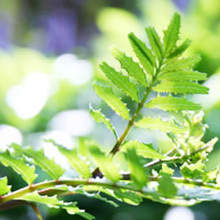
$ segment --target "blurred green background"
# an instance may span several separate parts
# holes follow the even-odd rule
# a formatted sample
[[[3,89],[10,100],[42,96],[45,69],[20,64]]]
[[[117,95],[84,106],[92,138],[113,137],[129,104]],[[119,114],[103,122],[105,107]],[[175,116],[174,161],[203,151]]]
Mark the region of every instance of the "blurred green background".
[[[209,79],[205,84],[210,88],[210,94],[206,96],[194,96],[195,100],[202,103],[205,111],[205,121],[209,126],[205,136],[207,140],[215,136],[220,137],[220,72],[220,30],[220,0],[214,0],[91,0],[24,0],[8,1],[0,0],[0,7],[0,150],[4,150],[10,143],[14,142],[24,145],[31,145],[35,148],[43,147],[46,155],[53,157],[65,167],[66,163],[48,143],[44,143],[44,139],[51,138],[67,147],[77,146],[79,137],[91,137],[99,142],[104,147],[111,147],[114,143],[114,139],[111,133],[101,125],[95,124],[88,112],[90,102],[96,108],[103,104],[93,91],[92,84],[94,77],[104,80],[98,68],[98,63],[102,60],[114,62],[108,49],[113,44],[129,52],[131,51],[127,37],[128,32],[135,32],[141,39],[146,39],[143,28],[148,25],[154,25],[161,34],[168,23],[173,13],[177,10],[182,16],[182,39],[189,38],[194,40],[188,52],[190,54],[201,54],[202,60],[196,68],[201,71],[208,73]],[[188,208],[174,207],[146,201],[137,207],[121,204],[119,208],[115,208],[96,200],[79,196],[68,199],[75,199],[80,203],[80,208],[84,208],[99,220],[213,220],[220,219],[219,202],[204,203]],[[29,208],[19,207],[9,211],[0,211],[0,220],[37,219]],[[44,207],[40,207],[45,219],[49,220],[62,219],[82,219],[76,216],[69,216],[62,211],[54,210],[49,210]],[[21,179],[8,168],[0,167],[0,177],[7,175],[9,179],[9,184],[13,183],[15,189],[24,185]],[[126,123],[113,114],[111,110],[103,105],[104,110],[120,133],[123,129]],[[220,163],[220,144],[219,141],[210,157],[207,165],[210,169]],[[140,133],[134,132],[131,136],[141,138],[148,142],[153,141],[157,144],[162,144],[162,139],[155,139],[156,133]]]

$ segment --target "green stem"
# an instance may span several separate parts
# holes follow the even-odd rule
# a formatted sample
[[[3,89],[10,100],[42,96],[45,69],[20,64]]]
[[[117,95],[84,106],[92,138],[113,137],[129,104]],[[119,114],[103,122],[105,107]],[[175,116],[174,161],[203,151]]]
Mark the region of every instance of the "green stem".
[[[206,150],[215,144],[218,140],[218,138],[215,138],[213,139],[209,142],[205,144],[200,148],[190,153],[180,157],[178,156],[171,157],[163,159],[158,159],[150,162],[144,165],[145,168],[148,168],[156,166],[163,163],[170,163],[182,161],[182,160],[186,160],[191,157],[197,154],[198,153],[199,153]]]
[[[145,195],[146,196],[144,197],[153,195],[156,192],[152,191],[152,192],[148,190],[150,189],[143,187],[145,188],[140,189],[135,187],[131,185],[129,185],[124,182],[112,183],[108,181],[104,182],[105,181],[97,181],[93,179],[89,180],[82,180],[75,179],[71,180],[62,180],[58,181],[54,180],[35,184],[31,186],[25,187],[19,190],[13,192],[1,197],[0,200],[0,204],[4,205],[6,202],[18,199],[22,200],[22,196],[29,193],[58,185],[65,185],[74,187],[82,185],[93,185],[107,188],[112,189],[124,189],[132,191],[137,193],[141,193]],[[179,184],[186,184],[190,186],[191,187],[198,186],[211,189],[220,190],[220,187],[215,184],[209,183],[205,183],[201,180],[197,180],[181,178],[177,177],[172,177],[173,181]],[[158,177],[148,177],[149,181],[153,182],[158,181],[160,177],[156,176]]]
[[[122,134],[110,152],[110,153],[114,154],[119,150],[120,146],[123,142],[127,135],[129,131],[133,125],[137,117],[144,105],[144,104],[148,97],[151,91],[151,87],[150,85],[147,89],[145,94],[141,101],[138,104],[138,106],[132,117],[129,121],[127,125],[127,126]]]
[[[114,188],[118,188],[130,190],[135,191],[139,191],[139,189],[135,188],[132,186],[126,185],[126,184],[122,182],[114,183],[107,181],[98,181],[93,179],[89,180],[85,180],[74,179],[70,180],[53,180],[34,184],[15,191],[8,194],[0,197],[0,204],[2,204],[12,200],[18,199],[20,198],[25,195],[32,192],[49,188],[59,185],[65,185],[74,187],[82,185],[92,185],[109,188],[114,189]]]
[[[31,206],[37,216],[39,220],[43,220],[43,218],[41,214],[37,205],[35,204],[31,204]]]

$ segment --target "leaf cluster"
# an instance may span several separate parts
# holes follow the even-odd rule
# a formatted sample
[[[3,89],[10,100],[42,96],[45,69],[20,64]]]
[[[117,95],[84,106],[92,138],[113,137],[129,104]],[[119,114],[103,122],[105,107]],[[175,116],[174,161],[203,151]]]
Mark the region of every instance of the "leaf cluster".
[[[144,198],[163,203],[178,205],[191,205],[206,200],[218,200],[218,192],[220,188],[220,167],[208,171],[205,165],[208,155],[212,150],[217,140],[216,137],[207,143],[202,140],[207,126],[202,123],[203,116],[201,105],[190,100],[189,94],[208,94],[208,89],[200,83],[206,79],[206,74],[193,70],[194,65],[200,60],[199,56],[184,57],[184,53],[191,43],[188,39],[179,44],[180,26],[180,16],[175,13],[162,39],[152,26],[145,29],[149,42],[149,46],[133,33],[127,35],[134,52],[135,58],[114,47],[111,51],[115,59],[119,61],[121,69],[117,70],[106,62],[101,63],[100,68],[108,80],[105,85],[99,82],[94,83],[94,89],[98,96],[117,114],[128,123],[122,134],[118,136],[117,132],[111,122],[100,109],[96,110],[90,107],[90,112],[93,118],[99,123],[103,123],[112,132],[116,139],[115,144],[108,153],[97,143],[89,139],[81,140],[78,147],[71,149],[67,149],[51,140],[47,140],[68,160],[70,169],[67,171],[77,173],[76,179],[64,179],[62,174],[66,171],[52,160],[47,158],[42,150],[37,151],[32,148],[26,148],[13,144],[4,152],[0,152],[0,160],[2,165],[11,167],[14,171],[21,175],[27,186],[19,190],[11,192],[11,186],[8,186],[7,177],[0,178],[0,207],[11,201],[23,201],[30,205],[42,203],[49,207],[65,209],[69,214],[77,214],[88,219],[95,218],[79,208],[75,201],[66,203],[63,198],[68,195],[82,194],[86,196],[102,200],[116,206],[115,202],[107,200],[103,195],[107,195],[119,201],[134,205],[139,204]],[[155,130],[165,133],[170,140],[167,152],[162,153],[151,143],[143,143],[137,140],[128,140],[127,135],[133,127],[146,130]],[[43,182],[36,182],[36,167],[47,173],[49,178]],[[143,116],[141,111],[146,108],[159,110],[156,117]],[[131,111],[124,100],[129,100],[134,104],[135,110]],[[117,90],[120,90],[122,96],[118,95]],[[166,113],[166,118],[164,118],[162,113]],[[194,192],[200,190],[199,194]]]

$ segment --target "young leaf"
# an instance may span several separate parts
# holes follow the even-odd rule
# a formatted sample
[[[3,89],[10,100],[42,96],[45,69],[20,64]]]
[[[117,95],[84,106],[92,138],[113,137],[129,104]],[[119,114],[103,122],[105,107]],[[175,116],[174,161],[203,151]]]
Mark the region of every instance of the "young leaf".
[[[125,153],[128,163],[128,167],[131,173],[131,178],[135,185],[139,188],[141,188],[145,186],[147,181],[147,177],[146,173],[144,169],[136,152],[135,148],[128,148],[126,154]]]
[[[200,159],[197,163],[193,164],[188,164],[185,162],[180,168],[181,174],[186,178],[197,178],[204,172],[203,170],[205,166],[205,165]]]
[[[113,191],[115,192],[114,193],[117,198],[126,203],[132,205],[138,205],[142,202],[142,198],[138,195],[135,193],[127,190],[123,190],[117,189]]]
[[[138,63],[134,62],[132,58],[127,56],[125,53],[116,48],[112,48],[112,53],[116,59],[120,62],[122,68],[126,70],[129,75],[130,76],[137,80],[138,82],[144,86],[148,86],[147,85],[146,77],[144,72]]]
[[[207,87],[200,85],[196,83],[188,82],[168,81],[162,81],[162,82],[154,87],[153,86],[153,91],[154,91],[162,93],[166,93],[183,94],[208,94],[209,89]]]
[[[164,32],[164,38],[163,40],[165,49],[165,53],[168,54],[176,45],[178,38],[179,40],[180,23],[180,15],[176,13],[175,13],[168,27]]]
[[[32,193],[30,193],[15,199],[19,200],[31,202],[44,204],[51,208],[62,208],[67,211],[67,213],[72,215],[77,214],[85,218],[86,219],[91,220],[95,218],[91,215],[85,212],[83,211],[85,210],[81,210],[75,205],[78,203],[71,203],[73,202],[65,203],[64,201],[60,200],[58,200],[56,196],[49,197],[47,196],[42,196],[40,195],[36,192]]]
[[[69,150],[64,147],[61,145],[57,144],[53,141],[49,141],[53,143],[53,145],[57,147],[60,153],[66,157],[71,167],[77,171],[83,178],[88,179],[91,177],[91,173],[89,167],[89,166],[84,160],[80,159],[79,155],[77,154],[77,150],[75,149]]]
[[[179,70],[188,70],[192,69],[195,65],[196,64],[201,60],[201,58],[198,54],[197,56],[195,56],[184,58],[178,59],[180,58],[175,58],[168,61],[165,66],[161,69],[161,73],[164,72]]]
[[[126,107],[126,104],[122,102],[120,98],[119,98],[113,93],[112,89],[108,87],[104,87],[97,84],[94,84],[94,87],[95,91],[99,97],[103,99],[115,112],[123,118],[127,120],[129,120],[129,111]]]
[[[178,82],[185,81],[192,81],[205,80],[207,79],[207,75],[205,73],[201,73],[196,71],[188,70],[179,70],[175,71],[169,71],[164,73],[160,75],[159,75],[158,79],[163,80],[180,81]]]
[[[175,196],[177,192],[177,188],[172,179],[170,174],[166,173],[162,173],[161,176],[160,180],[159,178],[159,183],[158,190],[161,196],[168,198],[171,198]]]
[[[92,158],[97,166],[104,175],[110,180],[114,182],[117,182],[120,178],[120,174],[118,169],[112,161],[111,155],[107,157],[99,148],[99,147],[93,144],[89,148],[90,153],[92,157]]]
[[[3,177],[5,178],[0,178],[0,196],[3,195],[8,194],[6,193],[10,192],[11,188],[11,186],[6,185],[8,184],[8,180],[7,177]]]
[[[151,47],[158,59],[159,60],[161,60],[163,56],[163,48],[160,38],[157,33],[155,29],[153,27],[149,27],[144,30],[146,31]]]
[[[136,151],[137,155],[141,156],[145,158],[154,159],[162,159],[166,158],[166,157],[159,153],[155,150],[153,149],[152,144],[144,144],[137,141],[128,141],[122,146],[121,150],[126,152],[129,149],[134,148]]]
[[[130,43],[131,44],[134,51],[139,60],[143,67],[146,71],[148,74],[153,75],[153,68],[156,64],[155,65],[155,60],[153,55],[152,53],[147,47],[144,42],[143,42],[139,39],[132,33],[131,33],[128,35]]]
[[[10,167],[21,176],[24,180],[26,182],[29,184],[32,184],[34,180],[35,180],[37,176],[35,173],[35,168],[34,166],[30,166],[27,164],[26,164],[24,159],[20,159],[12,157],[9,152],[10,151],[5,151],[7,152],[1,152],[0,155],[0,159],[1,163],[5,166],[9,166]]]
[[[118,139],[117,134],[113,126],[110,121],[110,119],[106,118],[106,116],[102,113],[100,109],[98,110],[93,109],[90,105],[90,113],[94,120],[99,123],[104,123],[109,130],[113,132],[113,133],[116,138],[117,139]]]
[[[164,121],[159,118],[144,117],[142,119],[135,123],[135,126],[146,129],[156,130],[160,130],[160,131],[168,133],[169,132],[184,134],[187,130],[187,128],[178,126],[174,124],[172,120]]]
[[[9,147],[12,147],[15,151],[16,154],[20,153],[20,156],[24,156],[30,158],[34,164],[38,166],[43,170],[51,177],[55,179],[59,179],[59,178],[64,172],[64,170],[57,164],[52,159],[48,159],[44,154],[42,149],[37,151],[34,150],[30,147],[25,149],[16,144],[13,144]]]
[[[130,97],[135,101],[138,102],[138,99],[136,86],[134,83],[130,82],[128,77],[123,75],[115,70],[115,69],[110,66],[105,62],[103,62],[100,66],[101,69],[105,74],[112,82],[117,88],[121,89],[124,93]]]
[[[144,106],[148,108],[154,108],[169,111],[174,111],[191,110],[197,110],[201,109],[201,105],[191,102],[184,98],[179,98],[170,96],[162,97],[158,96],[158,97],[152,99]]]
[[[168,57],[171,58],[181,55],[190,45],[192,41],[190,39],[186,39],[183,43],[174,50]]]

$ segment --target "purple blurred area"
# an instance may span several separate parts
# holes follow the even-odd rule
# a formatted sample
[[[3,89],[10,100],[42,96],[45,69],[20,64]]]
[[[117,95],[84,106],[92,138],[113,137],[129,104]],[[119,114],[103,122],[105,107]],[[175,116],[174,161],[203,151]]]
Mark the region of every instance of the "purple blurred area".
[[[10,15],[6,13],[3,13],[1,10],[0,15],[0,48],[5,49],[3,50],[8,50],[10,48],[12,40],[12,26],[11,22]]]
[[[0,48],[6,50],[14,47],[12,46],[18,46],[34,48],[46,54],[53,55],[57,55],[70,52],[73,52],[85,49],[90,53],[91,45],[90,39],[99,33],[96,23],[96,17],[100,9],[104,7],[118,7],[132,12],[138,14],[139,10],[137,2],[132,0],[121,1],[115,0],[22,0],[13,2],[1,0],[0,3]],[[181,11],[185,11],[189,4],[190,0],[171,0]]]
[[[173,0],[173,1],[179,10],[183,12],[187,10],[189,6],[190,2],[190,0]]]
[[[42,42],[43,47],[45,48],[40,48],[46,51],[47,52],[55,54],[61,54],[66,52],[70,52],[71,49],[76,45],[77,29],[77,18],[76,14],[74,10],[62,9],[56,9],[51,12],[51,13],[41,17],[40,20],[40,27],[44,30],[45,36],[44,35],[45,41],[46,42]]]

